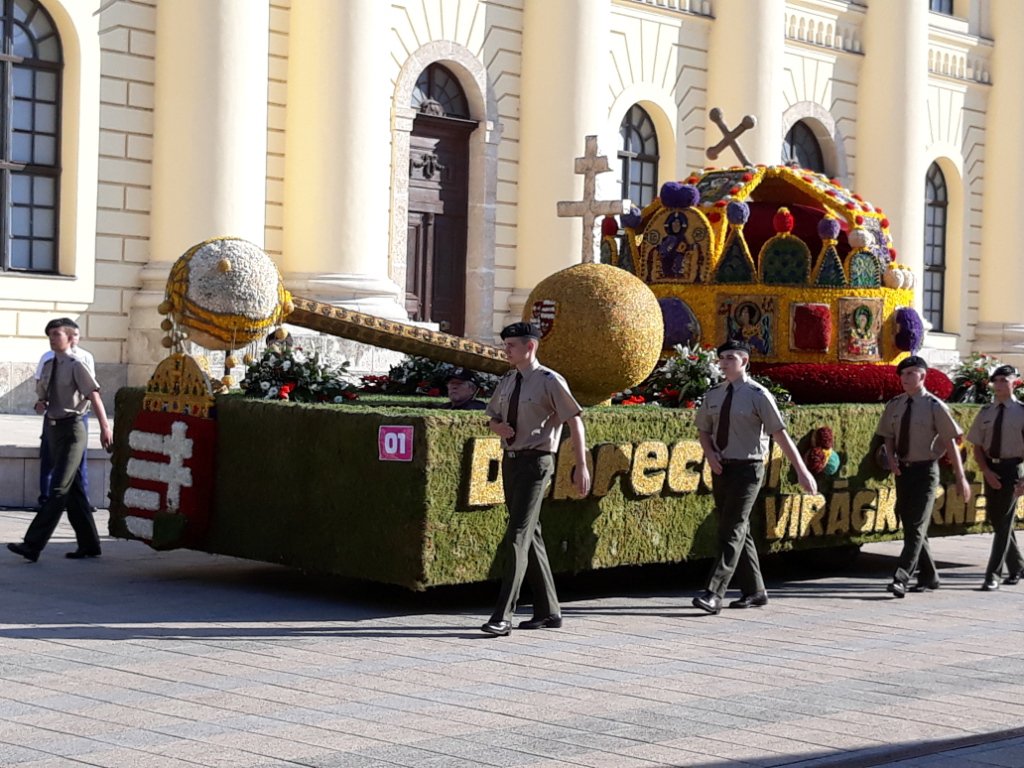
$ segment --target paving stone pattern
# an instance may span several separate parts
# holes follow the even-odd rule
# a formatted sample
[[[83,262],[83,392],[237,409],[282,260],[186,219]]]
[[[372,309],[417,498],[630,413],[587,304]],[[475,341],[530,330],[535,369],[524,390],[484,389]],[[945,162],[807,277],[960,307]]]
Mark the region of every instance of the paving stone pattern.
[[[656,766],[967,766],[1024,767],[1024,583],[989,594],[979,591],[990,536],[940,538],[932,543],[944,578],[941,590],[897,600],[883,592],[899,544],[871,545],[854,564],[812,571],[783,564],[769,566],[770,605],[706,617],[688,605],[701,580],[699,567],[622,570],[609,575],[561,580],[565,626],[560,630],[516,631],[508,638],[488,638],[477,630],[490,610],[496,586],[452,588],[420,594],[308,576],[276,566],[184,551],[157,553],[139,543],[105,540],[102,559],[73,562],[62,557],[75,543],[64,523],[36,565],[0,550],[0,766],[43,768],[86,766],[185,768],[191,766],[356,768],[490,766],[649,768]],[[19,541],[31,517],[25,510],[0,510],[0,541]]]

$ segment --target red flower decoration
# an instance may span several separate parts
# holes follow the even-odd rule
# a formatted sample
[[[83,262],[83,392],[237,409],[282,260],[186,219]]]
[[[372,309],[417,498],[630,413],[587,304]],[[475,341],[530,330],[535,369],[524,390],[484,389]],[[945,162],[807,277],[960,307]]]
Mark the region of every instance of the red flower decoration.
[[[290,392],[295,388],[296,384],[294,382],[290,382],[281,385],[278,392],[278,399],[288,400]]]
[[[836,403],[859,403],[884,402],[901,393],[902,389],[894,366],[848,363],[813,364],[809,363],[789,364],[775,364],[755,362],[750,365],[752,373],[766,376],[785,387],[790,392],[795,404]],[[945,374],[933,368],[929,368],[925,380],[925,387],[942,400],[948,399],[953,390],[953,384]]]

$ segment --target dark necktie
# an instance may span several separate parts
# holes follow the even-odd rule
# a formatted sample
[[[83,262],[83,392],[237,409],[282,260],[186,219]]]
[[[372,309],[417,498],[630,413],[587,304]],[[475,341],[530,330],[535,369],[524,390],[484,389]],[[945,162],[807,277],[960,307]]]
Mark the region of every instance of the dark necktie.
[[[905,460],[909,452],[910,444],[911,409],[912,409],[913,398],[908,397],[905,410],[901,419],[897,448],[897,455],[901,460]]]
[[[997,413],[993,428],[989,451],[989,457],[995,459],[1001,458],[1001,449],[1003,420],[1005,409],[1004,404],[1000,403],[998,406]]]
[[[731,382],[727,387],[726,395],[724,399],[717,427],[716,438],[716,442],[719,452],[723,451],[728,443],[731,405],[733,397],[733,386]]]
[[[516,430],[520,396],[523,378],[521,373],[517,371],[515,385],[511,396],[506,419],[506,423],[514,430]]]
[[[46,410],[47,412],[53,400],[56,387],[57,373],[58,359],[56,355],[53,356],[49,380],[48,382],[46,392],[46,397],[47,405]]]

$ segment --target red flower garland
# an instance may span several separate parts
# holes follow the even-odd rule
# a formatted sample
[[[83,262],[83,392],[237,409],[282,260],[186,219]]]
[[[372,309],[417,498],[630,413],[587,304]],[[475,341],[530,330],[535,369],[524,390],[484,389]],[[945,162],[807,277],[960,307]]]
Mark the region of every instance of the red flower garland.
[[[894,366],[834,363],[830,364],[795,363],[774,364],[753,362],[751,366],[752,373],[766,376],[788,389],[795,404],[884,402],[902,393],[899,377]],[[945,401],[953,391],[953,384],[945,374],[935,369],[929,369],[925,381],[926,389]]]

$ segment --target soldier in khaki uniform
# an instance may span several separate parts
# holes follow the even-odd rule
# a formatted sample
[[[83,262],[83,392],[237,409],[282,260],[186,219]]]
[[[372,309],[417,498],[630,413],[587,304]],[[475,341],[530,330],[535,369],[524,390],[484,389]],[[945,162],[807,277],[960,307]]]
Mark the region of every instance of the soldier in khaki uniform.
[[[511,621],[524,577],[529,581],[533,595],[533,617],[519,624],[520,629],[559,628],[562,622],[558,600],[543,540],[539,518],[544,492],[552,476],[563,422],[569,424],[575,459],[574,485],[581,497],[590,492],[590,476],[586,461],[585,431],[580,417],[581,409],[561,376],[537,362],[540,331],[530,323],[513,323],[500,333],[512,369],[499,383],[486,409],[491,430],[501,438],[503,450],[502,475],[509,520],[501,548],[505,560],[500,594],[492,617],[480,628],[487,634],[502,636],[511,633]]]
[[[71,354],[71,339],[75,329],[68,319],[62,318],[47,323],[46,330],[54,356],[45,366],[37,385],[38,401],[35,409],[47,420],[46,437],[54,468],[50,496],[30,524],[22,543],[8,543],[8,549],[32,562],[37,561],[40,553],[47,544],[65,509],[76,536],[77,550],[65,554],[68,558],[79,559],[100,556],[100,541],[78,469],[87,446],[87,436],[82,417],[90,402],[99,422],[101,443],[106,450],[112,445],[112,433],[99,392],[100,386],[84,364]]]
[[[987,515],[995,534],[982,588],[985,592],[997,590],[1004,565],[1008,567],[1007,577],[1003,583],[1009,585],[1018,584],[1024,570],[1024,559],[1017,544],[1014,531],[1017,496],[1014,486],[1022,477],[1024,462],[1024,405],[1014,397],[1013,391],[1020,379],[1017,370],[1011,364],[996,367],[989,379],[996,401],[981,408],[967,434],[967,439],[972,443],[974,456],[983,473]]]
[[[755,544],[750,532],[749,518],[764,478],[765,461],[769,448],[769,436],[773,438],[796,469],[800,485],[808,493],[817,493],[816,481],[806,467],[785,428],[785,423],[770,392],[747,376],[750,349],[744,342],[730,341],[718,347],[719,362],[726,380],[706,393],[696,417],[696,423],[705,457],[712,471],[712,486],[718,523],[719,556],[712,569],[706,590],[692,601],[694,606],[710,614],[719,614],[722,600],[735,574],[742,597],[730,603],[730,608],[762,607],[768,602]]]
[[[890,469],[895,477],[896,497],[896,514],[904,529],[904,544],[892,582],[886,588],[897,598],[905,597],[911,576],[919,566],[917,585],[911,590],[916,592],[938,589],[940,581],[927,539],[927,530],[931,518],[939,475],[937,461],[945,453],[950,456],[958,483],[957,492],[967,501],[970,497],[970,488],[966,480],[956,440],[962,431],[945,404],[924,388],[927,362],[919,356],[908,356],[897,367],[904,393],[890,400],[882,415],[876,433],[884,439]]]

